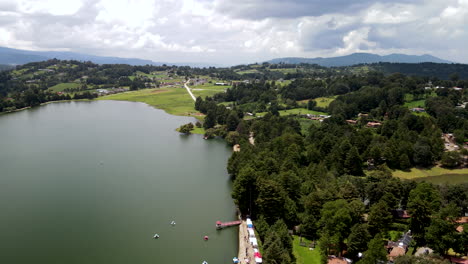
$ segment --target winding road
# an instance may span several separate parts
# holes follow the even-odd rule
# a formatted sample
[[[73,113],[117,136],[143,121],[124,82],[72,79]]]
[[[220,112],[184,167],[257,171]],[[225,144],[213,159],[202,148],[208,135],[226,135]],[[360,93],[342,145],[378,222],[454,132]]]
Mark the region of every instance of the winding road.
[[[187,90],[190,95],[194,101],[196,101],[196,97],[194,95],[191,91],[187,84],[189,83],[190,79],[188,79],[184,84],[184,86]]]

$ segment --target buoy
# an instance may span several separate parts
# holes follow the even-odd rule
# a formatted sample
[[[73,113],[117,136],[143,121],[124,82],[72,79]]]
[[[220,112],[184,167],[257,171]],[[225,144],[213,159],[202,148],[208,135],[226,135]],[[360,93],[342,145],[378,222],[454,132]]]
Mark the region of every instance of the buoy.
[[[155,234],[154,237],[156,239],[160,237],[159,234]]]
[[[204,236],[204,240],[206,241],[210,238],[208,236]]]

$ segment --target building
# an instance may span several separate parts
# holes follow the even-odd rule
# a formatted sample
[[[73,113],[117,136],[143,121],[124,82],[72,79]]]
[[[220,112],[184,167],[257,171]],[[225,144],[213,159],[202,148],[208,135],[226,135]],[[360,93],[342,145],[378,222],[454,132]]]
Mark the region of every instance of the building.
[[[372,128],[376,128],[381,126],[382,124],[379,122],[368,122],[367,125],[367,127]]]
[[[416,108],[412,108],[411,111],[421,113],[426,112],[424,108],[420,108],[418,107]]]
[[[388,259],[392,262],[396,257],[400,256],[405,255],[407,251],[412,240],[411,233],[411,231],[407,231],[397,242],[389,241],[387,248],[389,250]]]
[[[331,255],[332,256],[328,256],[328,264],[351,264],[352,262],[352,260],[346,258],[338,257]]]
[[[392,214],[394,218],[406,219],[410,219],[408,218],[412,217],[408,214],[407,210],[399,209],[395,209],[397,210],[392,210]]]

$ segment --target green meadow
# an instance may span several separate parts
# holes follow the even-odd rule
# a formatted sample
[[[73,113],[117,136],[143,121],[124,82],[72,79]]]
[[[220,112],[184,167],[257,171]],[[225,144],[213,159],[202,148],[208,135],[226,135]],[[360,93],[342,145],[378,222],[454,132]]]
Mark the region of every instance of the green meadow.
[[[107,100],[130,101],[147,103],[147,104],[163,110],[170,114],[184,116],[192,116],[200,118],[200,114],[194,109],[194,102],[187,92],[185,88],[162,88],[160,89],[146,89],[105,96],[99,98],[96,100]]]
[[[436,184],[442,184],[447,183],[451,184],[468,183],[468,168],[458,169],[448,169],[436,166],[429,169],[412,168],[410,171],[405,171],[397,170],[393,172],[393,176],[403,179],[406,179],[420,181],[425,181],[430,182]]]
[[[320,251],[317,247],[312,250],[310,250],[309,246],[311,243],[311,241],[304,238],[302,238],[302,241],[305,242],[306,246],[305,247],[300,245],[300,239],[298,236],[294,236],[293,245],[293,253],[296,258],[296,263],[299,264],[318,264],[322,263],[321,260]]]
[[[62,83],[58,84],[49,88],[49,90],[51,90],[57,92],[62,92],[66,89],[68,89],[79,88],[81,84],[77,83]]]

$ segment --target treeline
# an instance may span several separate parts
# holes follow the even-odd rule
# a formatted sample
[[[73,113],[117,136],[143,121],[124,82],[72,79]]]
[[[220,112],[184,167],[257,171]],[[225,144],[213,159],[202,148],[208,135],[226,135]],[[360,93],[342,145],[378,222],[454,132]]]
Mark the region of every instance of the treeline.
[[[371,244],[378,244],[373,249],[383,251],[382,237],[389,239],[389,231],[405,232],[411,230],[418,246],[427,245],[444,255],[449,248],[463,254],[467,253],[467,232],[457,233],[455,219],[467,212],[468,198],[468,185],[433,186],[427,183],[418,183],[411,181],[402,181],[391,176],[388,166],[401,166],[406,160],[383,159],[388,154],[377,154],[378,164],[366,177],[363,173],[364,164],[362,158],[378,151],[382,143],[388,144],[384,151],[392,152],[401,146],[413,154],[418,162],[424,162],[419,151],[423,149],[430,151],[432,141],[440,153],[441,140],[439,132],[430,131],[434,124],[430,120],[422,119],[423,132],[404,130],[391,135],[383,135],[369,129],[355,129],[338,120],[331,119],[323,122],[321,127],[312,126],[307,136],[301,134],[299,124],[294,119],[267,114],[264,118],[244,123],[242,130],[252,132],[255,136],[255,147],[245,141],[241,141],[241,152],[234,152],[228,163],[228,170],[234,179],[233,196],[242,213],[251,215],[255,219],[257,229],[263,242],[271,240],[269,233],[283,222],[287,229],[296,229],[300,235],[317,241],[323,255],[322,260],[326,260],[325,255],[341,255],[347,252],[345,256],[358,261],[357,253],[371,250]],[[393,218],[391,212],[395,209],[407,209],[412,217],[410,221],[399,221]],[[285,232],[280,238],[282,248],[289,250],[288,245],[290,237]],[[400,138],[405,133],[417,137],[415,145]],[[436,239],[442,232],[449,232],[445,235],[450,237],[443,245]],[[280,257],[272,252],[263,254],[266,261]],[[378,255],[383,259],[368,259],[368,264],[386,260],[386,253]],[[285,254],[282,263],[294,263],[293,259],[289,259]],[[397,119],[401,127],[405,126],[404,119]]]
[[[369,66],[386,74],[401,73],[410,76],[418,76],[433,77],[444,80],[450,80],[454,73],[461,79],[468,79],[468,64],[451,64],[433,63],[427,62],[425,63],[384,63],[372,64]]]
[[[295,230],[299,235],[317,241],[325,262],[327,255],[343,255],[361,263],[376,263],[388,261],[383,239],[391,240],[391,233],[411,230],[414,240],[413,247],[427,245],[443,256],[451,249],[460,254],[468,254],[468,226],[461,232],[456,231],[458,218],[468,213],[468,184],[436,186],[428,183],[405,181],[392,177],[391,169],[406,170],[414,166],[430,167],[441,161],[443,165],[460,164],[462,152],[444,152],[444,143],[441,138],[442,132],[456,132],[456,138],[464,139],[467,134],[466,110],[454,106],[468,100],[465,91],[453,90],[453,86],[466,87],[466,82],[453,77],[451,81],[405,76],[399,73],[387,76],[376,72],[363,76],[337,76],[324,79],[301,79],[283,87],[270,82],[237,83],[225,93],[204,100],[197,98],[196,108],[206,114],[209,122],[206,128],[217,128],[224,132],[218,134],[232,144],[240,144],[241,152],[234,152],[228,162],[228,171],[232,176],[234,183],[232,195],[242,213],[254,217],[257,230],[264,244],[264,258],[266,262],[294,263],[290,237],[287,230]],[[327,110],[333,115],[318,125],[311,125],[304,135],[296,117],[280,117],[276,110],[287,101],[328,95],[339,95]],[[427,115],[414,115],[404,104],[408,95],[415,99],[426,99]],[[262,105],[270,112],[263,117],[247,121],[241,119],[240,111],[252,106]],[[396,218],[391,214],[396,210],[407,210],[411,217],[408,221]],[[346,122],[346,118],[356,118],[359,113],[368,113],[357,118],[356,124],[351,125]],[[395,263],[416,263],[417,258],[403,258]],[[368,121],[377,121],[380,125],[375,128],[367,128]],[[232,102],[232,109],[227,109],[218,102]],[[364,252],[364,258],[357,257],[359,252]],[[255,146],[248,140],[253,135]],[[226,122],[229,115],[234,122]],[[433,89],[439,85],[447,88]]]

